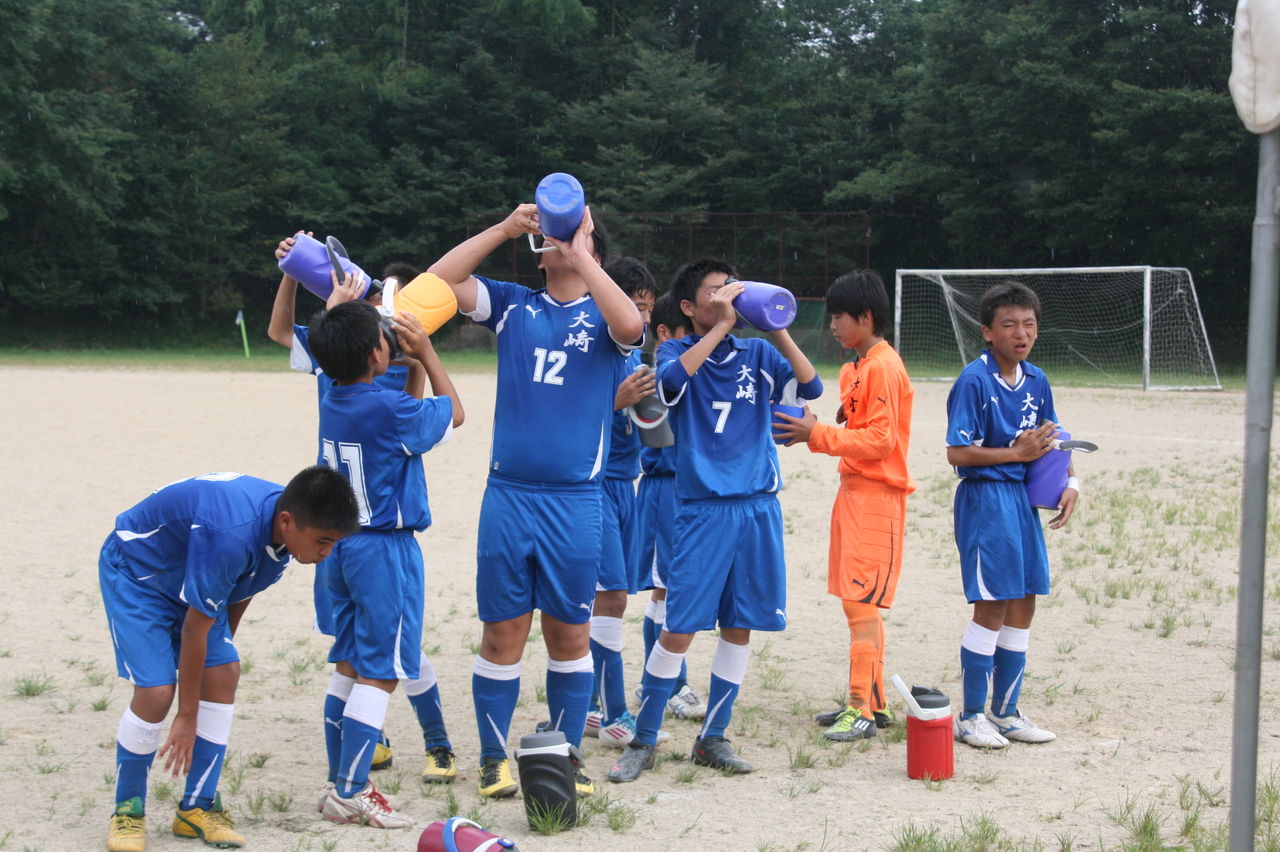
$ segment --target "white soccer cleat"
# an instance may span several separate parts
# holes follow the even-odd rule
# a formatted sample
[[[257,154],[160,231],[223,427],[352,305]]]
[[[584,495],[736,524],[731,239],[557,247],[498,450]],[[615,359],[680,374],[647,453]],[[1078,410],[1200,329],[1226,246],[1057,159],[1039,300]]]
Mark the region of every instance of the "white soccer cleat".
[[[361,791],[351,798],[341,798],[335,789],[330,791],[323,804],[321,811],[325,819],[335,822],[356,824],[385,829],[406,829],[414,827],[413,820],[396,812],[385,798],[370,780]]]
[[[954,736],[956,740],[976,748],[993,749],[1002,749],[1008,747],[1010,743],[992,724],[984,715],[979,714],[967,719],[962,719],[957,715],[954,720],[953,725]]]
[[[604,719],[603,713],[596,711],[589,711],[587,715],[585,724],[584,735],[589,736],[598,736]]]
[[[999,716],[989,712],[985,716],[1000,734],[1007,740],[1034,744],[1050,742],[1056,740],[1056,734],[1040,727],[1020,712],[1010,716]]]
[[[678,718],[697,720],[704,719],[706,712],[706,706],[703,700],[687,683],[680,691],[671,697],[667,704],[667,713]]]
[[[333,782],[326,780],[318,792],[319,797],[317,803],[317,811],[322,814],[324,813],[324,805],[329,795],[335,786]]]

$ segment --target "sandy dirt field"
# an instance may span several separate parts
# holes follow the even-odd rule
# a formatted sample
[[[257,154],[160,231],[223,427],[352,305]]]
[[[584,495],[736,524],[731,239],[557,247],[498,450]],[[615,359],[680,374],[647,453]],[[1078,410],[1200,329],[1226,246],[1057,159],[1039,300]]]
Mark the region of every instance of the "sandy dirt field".
[[[696,724],[669,719],[668,759],[633,785],[609,785],[603,778],[617,753],[587,739],[588,770],[606,797],[586,826],[550,838],[529,831],[520,799],[482,804],[475,791],[477,740],[468,684],[479,628],[474,615],[474,535],[485,475],[495,383],[490,375],[458,376],[469,419],[451,443],[426,457],[434,527],[419,537],[428,569],[426,648],[439,673],[448,721],[463,772],[451,790],[422,788],[420,743],[407,701],[393,696],[387,729],[397,747],[395,767],[377,778],[419,828],[400,833],[329,824],[316,814],[314,800],[325,771],[319,707],[328,678],[325,639],[311,631],[310,566],[296,566],[250,607],[236,643],[245,662],[222,793],[253,850],[414,849],[421,827],[451,812],[471,816],[530,850],[669,849],[889,849],[934,828],[945,838],[997,827],[1005,849],[1113,849],[1129,842],[1147,817],[1170,846],[1206,836],[1226,821],[1244,395],[1060,389],[1057,405],[1067,427],[1104,448],[1077,461],[1085,496],[1069,529],[1048,535],[1055,585],[1036,618],[1023,708],[1060,739],[988,754],[957,745],[954,779],[933,784],[907,779],[901,727],[858,747],[824,742],[810,716],[832,707],[846,680],[847,634],[838,601],[825,594],[827,519],[837,480],[835,460],[796,447],[782,450],[789,578],[789,631],[758,636],[730,736],[759,771],[733,779],[693,768],[687,759]],[[6,410],[0,420],[6,510],[0,516],[0,849],[78,850],[101,849],[113,796],[114,735],[130,686],[115,675],[96,576],[96,553],[116,514],[164,483],[202,472],[236,470],[283,482],[314,458],[315,392],[312,380],[284,370],[277,374],[0,368]],[[904,576],[888,622],[888,672],[941,688],[958,701],[958,641],[968,619],[951,534],[950,502],[955,480],[943,456],[945,383],[918,385],[911,463],[920,488],[910,501]],[[1264,638],[1262,774],[1280,757],[1280,634]],[[149,850],[194,848],[169,834],[176,784],[153,770],[149,815]],[[544,650],[530,643],[512,743],[539,721]],[[640,674],[642,598],[628,612],[627,677]],[[704,691],[715,637],[702,636],[689,653],[691,680]],[[1271,560],[1267,624],[1277,625],[1279,587]],[[832,420],[834,375],[819,416]]]

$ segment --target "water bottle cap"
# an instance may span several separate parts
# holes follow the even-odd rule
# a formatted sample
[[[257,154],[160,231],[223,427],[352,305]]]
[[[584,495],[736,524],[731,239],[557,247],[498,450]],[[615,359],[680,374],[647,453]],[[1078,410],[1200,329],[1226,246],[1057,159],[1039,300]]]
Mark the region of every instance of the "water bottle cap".
[[[557,172],[545,176],[537,187],[535,198],[539,208],[553,214],[563,215],[571,212],[583,203],[584,191],[579,181],[570,174]]]

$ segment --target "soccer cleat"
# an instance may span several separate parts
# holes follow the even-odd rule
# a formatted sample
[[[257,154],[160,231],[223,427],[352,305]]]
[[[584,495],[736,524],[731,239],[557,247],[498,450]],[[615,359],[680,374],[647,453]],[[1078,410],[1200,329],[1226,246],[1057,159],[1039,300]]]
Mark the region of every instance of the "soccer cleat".
[[[687,683],[668,700],[666,712],[678,718],[694,720],[700,720],[704,718],[706,713],[706,706],[703,700]]]
[[[1014,741],[1026,743],[1043,743],[1050,742],[1056,739],[1056,734],[1038,726],[1027,717],[1019,712],[1009,716],[999,716],[989,712],[985,716],[1002,737],[1009,741]]]
[[[486,757],[482,760],[479,782],[479,795],[483,798],[504,798],[512,796],[517,792],[518,787],[511,774],[510,763],[507,758]]]
[[[824,728],[828,728],[835,724],[836,721],[847,708],[841,707],[834,710],[816,714],[813,719],[818,725]]]
[[[646,770],[654,768],[656,761],[656,746],[649,746],[633,743],[627,746],[608,773],[608,778],[611,782],[622,783],[634,781]]]
[[[598,736],[604,721],[604,714],[598,711],[591,711],[587,713],[584,734],[585,736]]]
[[[144,852],[146,844],[145,815],[141,798],[135,796],[117,803],[114,813],[109,823],[106,847],[109,852]]]
[[[754,765],[742,759],[736,752],[726,738],[718,736],[707,736],[695,740],[692,751],[692,762],[698,765],[705,766],[730,774],[746,774],[754,771]]]
[[[849,742],[877,737],[877,731],[874,719],[863,716],[859,709],[850,707],[840,713],[836,720],[823,734],[826,739],[838,742]]]
[[[244,838],[234,830],[234,823],[224,810],[221,803],[220,794],[216,794],[210,809],[196,808],[178,810],[172,824],[172,832],[175,836],[183,838],[200,838],[205,844],[218,848],[238,848],[244,845]]]
[[[1008,747],[1010,741],[1002,736],[987,718],[982,714],[976,714],[968,718],[963,718],[957,715],[954,720],[953,727],[954,738],[958,741],[976,748],[995,749],[1002,749]]]
[[[323,817],[333,822],[355,824],[386,829],[407,829],[413,827],[413,820],[396,812],[377,788],[370,780],[360,791],[350,798],[342,798],[335,789],[331,790],[324,803],[322,810]]]
[[[608,725],[598,724],[596,735],[603,744],[617,748],[622,748],[628,745],[633,739],[635,734],[636,720],[632,713],[624,711],[618,718]]]
[[[378,771],[391,768],[393,764],[393,755],[389,739],[384,737],[375,744],[372,762],[370,768],[371,771]]]
[[[326,781],[319,790],[319,798],[317,802],[317,812],[323,813],[324,807],[324,803],[328,796],[330,791],[334,789],[335,785],[332,781]]]
[[[877,728],[882,729],[892,727],[896,722],[894,715],[887,705],[884,709],[873,711],[874,720]]]
[[[454,754],[447,746],[436,746],[426,750],[424,765],[420,780],[425,783],[452,783],[457,775],[456,760]]]

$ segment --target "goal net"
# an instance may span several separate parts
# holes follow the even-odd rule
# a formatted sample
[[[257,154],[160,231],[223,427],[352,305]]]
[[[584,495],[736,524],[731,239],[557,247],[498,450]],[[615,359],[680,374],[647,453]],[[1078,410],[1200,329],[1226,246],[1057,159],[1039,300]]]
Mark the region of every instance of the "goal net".
[[[896,274],[895,311],[895,343],[909,370],[921,376],[953,376],[984,349],[978,308],[983,293],[992,285],[1010,279],[1024,283],[1039,295],[1042,305],[1040,329],[1030,360],[1048,371],[1051,378],[1084,384],[1140,386],[1146,389],[1220,389],[1220,382],[1202,319],[1192,277],[1186,268],[1138,267],[978,270],[899,270]]]

